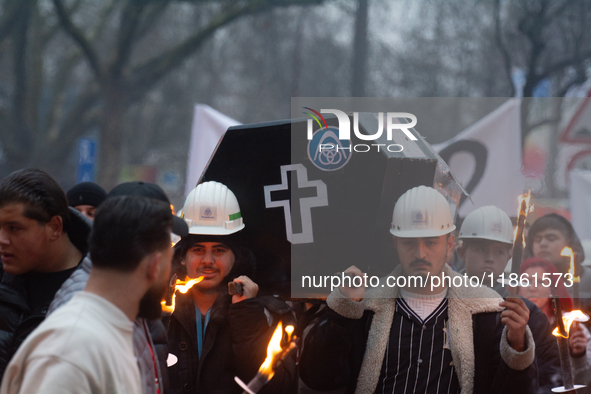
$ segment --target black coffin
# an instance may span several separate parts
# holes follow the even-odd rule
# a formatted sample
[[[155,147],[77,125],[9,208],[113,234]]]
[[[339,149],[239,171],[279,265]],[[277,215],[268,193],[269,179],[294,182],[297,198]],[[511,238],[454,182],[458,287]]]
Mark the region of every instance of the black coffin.
[[[393,207],[398,197],[408,189],[420,185],[447,187],[441,177],[447,170],[445,165],[415,130],[417,142],[399,136],[397,142],[404,147],[402,152],[389,152],[384,148],[393,141],[362,141],[352,136],[351,145],[361,151],[353,151],[347,164],[339,170],[324,171],[316,167],[308,157],[307,118],[238,126],[228,129],[216,149],[200,181],[214,180],[225,184],[237,195],[246,227],[243,231],[244,244],[252,250],[257,259],[257,272],[254,279],[259,285],[263,294],[278,294],[284,297],[302,298],[323,297],[328,294],[329,288],[302,288],[302,275],[330,275],[355,265],[368,274],[382,276],[388,273],[398,264],[389,231]],[[372,135],[377,128],[377,118],[371,114],[361,114],[359,121],[360,132]],[[326,118],[328,126],[337,126],[337,118]],[[289,228],[285,223],[291,220],[291,234],[288,241]],[[368,148],[363,145],[369,145],[371,152],[360,152]],[[370,146],[382,142],[385,147]]]

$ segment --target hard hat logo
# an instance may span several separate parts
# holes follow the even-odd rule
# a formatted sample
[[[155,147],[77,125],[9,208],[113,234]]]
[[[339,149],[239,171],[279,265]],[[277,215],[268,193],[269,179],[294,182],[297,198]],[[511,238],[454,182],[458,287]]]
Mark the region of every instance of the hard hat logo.
[[[496,222],[492,224],[491,229],[492,232],[502,233],[503,229],[502,223],[498,222]]]
[[[216,211],[217,211],[216,207],[201,207],[200,219],[203,220],[208,220],[215,221],[216,219]]]
[[[412,213],[413,219],[413,224],[419,224],[428,225],[428,216],[427,212],[421,211],[415,211]]]

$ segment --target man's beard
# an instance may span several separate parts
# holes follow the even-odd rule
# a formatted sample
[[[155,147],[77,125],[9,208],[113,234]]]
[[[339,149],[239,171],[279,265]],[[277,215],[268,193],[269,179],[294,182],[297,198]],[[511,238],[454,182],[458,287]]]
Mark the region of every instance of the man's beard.
[[[163,299],[164,294],[167,289],[167,282],[162,285],[156,285],[150,288],[142,298],[140,301],[138,316],[149,320],[160,319],[162,315],[162,309],[161,302]]]

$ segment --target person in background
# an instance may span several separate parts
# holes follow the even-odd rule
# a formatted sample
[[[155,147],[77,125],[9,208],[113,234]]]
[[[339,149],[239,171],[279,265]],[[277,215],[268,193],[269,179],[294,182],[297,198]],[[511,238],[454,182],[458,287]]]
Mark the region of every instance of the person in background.
[[[69,208],[65,194],[56,181],[43,171],[35,169],[26,169],[14,172],[3,179],[0,185],[0,255],[3,263],[0,269],[0,377],[4,372],[6,366],[23,341],[44,319],[57,291],[76,269],[87,250],[87,238],[90,231],[90,222],[74,208]]]
[[[484,285],[490,287],[505,298],[509,295],[507,283],[501,284],[497,280],[503,272],[512,254],[513,241],[514,235],[511,220],[504,211],[494,206],[484,206],[473,211],[465,217],[459,232],[459,237],[462,242],[462,246],[457,248],[458,254],[466,266],[466,274],[470,277],[484,278]],[[524,299],[526,305],[529,310],[529,316],[528,325],[532,332],[536,346],[536,359],[538,370],[539,393],[546,393],[551,394],[553,388],[562,385],[562,379],[558,349],[555,337],[551,333],[551,329],[545,314],[531,301]]]
[[[74,208],[92,221],[94,218],[96,208],[106,199],[107,195],[106,191],[102,187],[95,183],[91,182],[82,182],[74,186],[65,193],[68,201],[69,206]]]
[[[563,312],[573,310],[573,302],[562,279],[556,280],[558,272],[553,264],[543,259],[537,258],[529,258],[524,261],[521,268],[521,274],[527,274],[530,281],[530,286],[519,288],[519,294],[536,304],[545,314],[550,324],[549,330],[552,331],[556,325],[553,302],[551,297],[558,297]],[[591,348],[591,335],[587,327],[574,321],[571,327],[569,339],[571,362],[573,367],[575,384],[585,384],[589,387],[577,389],[577,393],[586,394],[591,393]],[[550,286],[545,285],[544,277],[552,278]],[[537,276],[537,285],[531,280]]]
[[[570,257],[560,255],[564,247],[571,247],[575,256],[575,267],[576,275],[580,276],[580,303],[581,307],[587,314],[591,313],[591,268],[581,265],[585,258],[585,254],[581,243],[572,225],[567,219],[560,215],[554,213],[538,218],[531,227],[527,237],[526,252],[526,257],[537,257],[548,261],[555,265],[558,272],[564,274],[568,272],[570,267]],[[572,287],[567,288],[572,298]]]
[[[89,240],[90,254],[93,264],[85,289],[77,294],[65,305],[52,314],[28,337],[7,367],[0,393],[5,394],[52,393],[69,394],[111,394],[115,393],[142,394],[142,383],[133,344],[133,323],[138,315],[157,319],[161,311],[160,301],[168,287],[172,255],[171,238],[172,216],[169,205],[163,202],[148,198],[123,196],[110,199],[98,210]]]
[[[290,309],[284,302],[274,297],[257,297],[259,287],[252,279],[257,264],[251,252],[242,246],[242,231],[245,227],[238,202],[233,192],[221,183],[211,181],[200,184],[187,195],[182,211],[189,228],[189,234],[181,239],[176,245],[182,265],[188,278],[203,278],[202,282],[196,284],[185,294],[178,293],[176,297],[176,308],[170,317],[168,328],[169,351],[178,358],[178,362],[169,367],[171,393],[242,393],[243,389],[234,380],[235,375],[247,384],[253,378],[266,357],[267,346],[278,319],[288,317]],[[275,373],[273,378],[260,392],[283,393],[291,391],[295,382],[295,360],[287,360]],[[243,288],[243,294],[229,295],[228,282],[240,283]]]
[[[591,267],[591,239],[586,239],[581,241],[581,242],[585,256],[585,257],[584,261],[580,264],[585,267]]]

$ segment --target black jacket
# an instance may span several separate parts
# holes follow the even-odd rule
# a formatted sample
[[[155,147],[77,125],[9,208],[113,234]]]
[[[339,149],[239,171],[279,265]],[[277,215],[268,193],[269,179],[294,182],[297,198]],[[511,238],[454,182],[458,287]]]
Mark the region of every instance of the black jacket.
[[[32,311],[28,304],[25,286],[26,274],[20,275],[12,275],[4,272],[0,263],[0,377],[2,377],[7,365],[14,354],[25,339],[44,319],[55,294],[51,295]],[[70,208],[71,225],[68,231],[69,239],[83,255],[87,249],[86,240],[90,232],[91,222],[74,209]]]
[[[531,301],[524,299],[526,305],[530,311],[528,324],[532,332],[536,346],[536,360],[539,377],[539,393],[544,393],[551,394],[553,388],[563,385],[558,347],[556,339],[552,334],[552,329],[545,314]]]
[[[50,300],[45,304],[41,306],[32,312],[27,304],[23,278],[5,273],[0,265],[0,376],[2,376],[8,363],[20,345],[26,338],[41,322],[44,318],[49,306]]]
[[[552,334],[553,327],[549,324],[547,316],[532,302],[522,297],[530,312],[528,324],[531,330],[536,346],[536,360],[539,378],[539,394],[545,393],[551,394],[553,388],[563,385],[558,347],[556,339]],[[492,288],[505,299],[508,295],[508,288],[499,285]]]
[[[187,295],[178,294],[176,300],[176,308],[170,319],[168,329],[169,351],[178,357],[178,363],[168,368],[171,393],[242,393],[242,389],[234,381],[235,375],[247,383],[254,377],[266,357],[266,350],[274,328],[269,325],[265,311],[265,306],[269,310],[274,310],[273,314],[285,312],[290,310],[283,301],[269,297],[251,298],[232,305],[230,295],[220,294],[212,307],[210,319],[205,332],[201,360],[198,356],[195,305],[190,291]],[[261,392],[290,392],[293,383],[295,366],[291,360],[278,370],[274,377]]]

